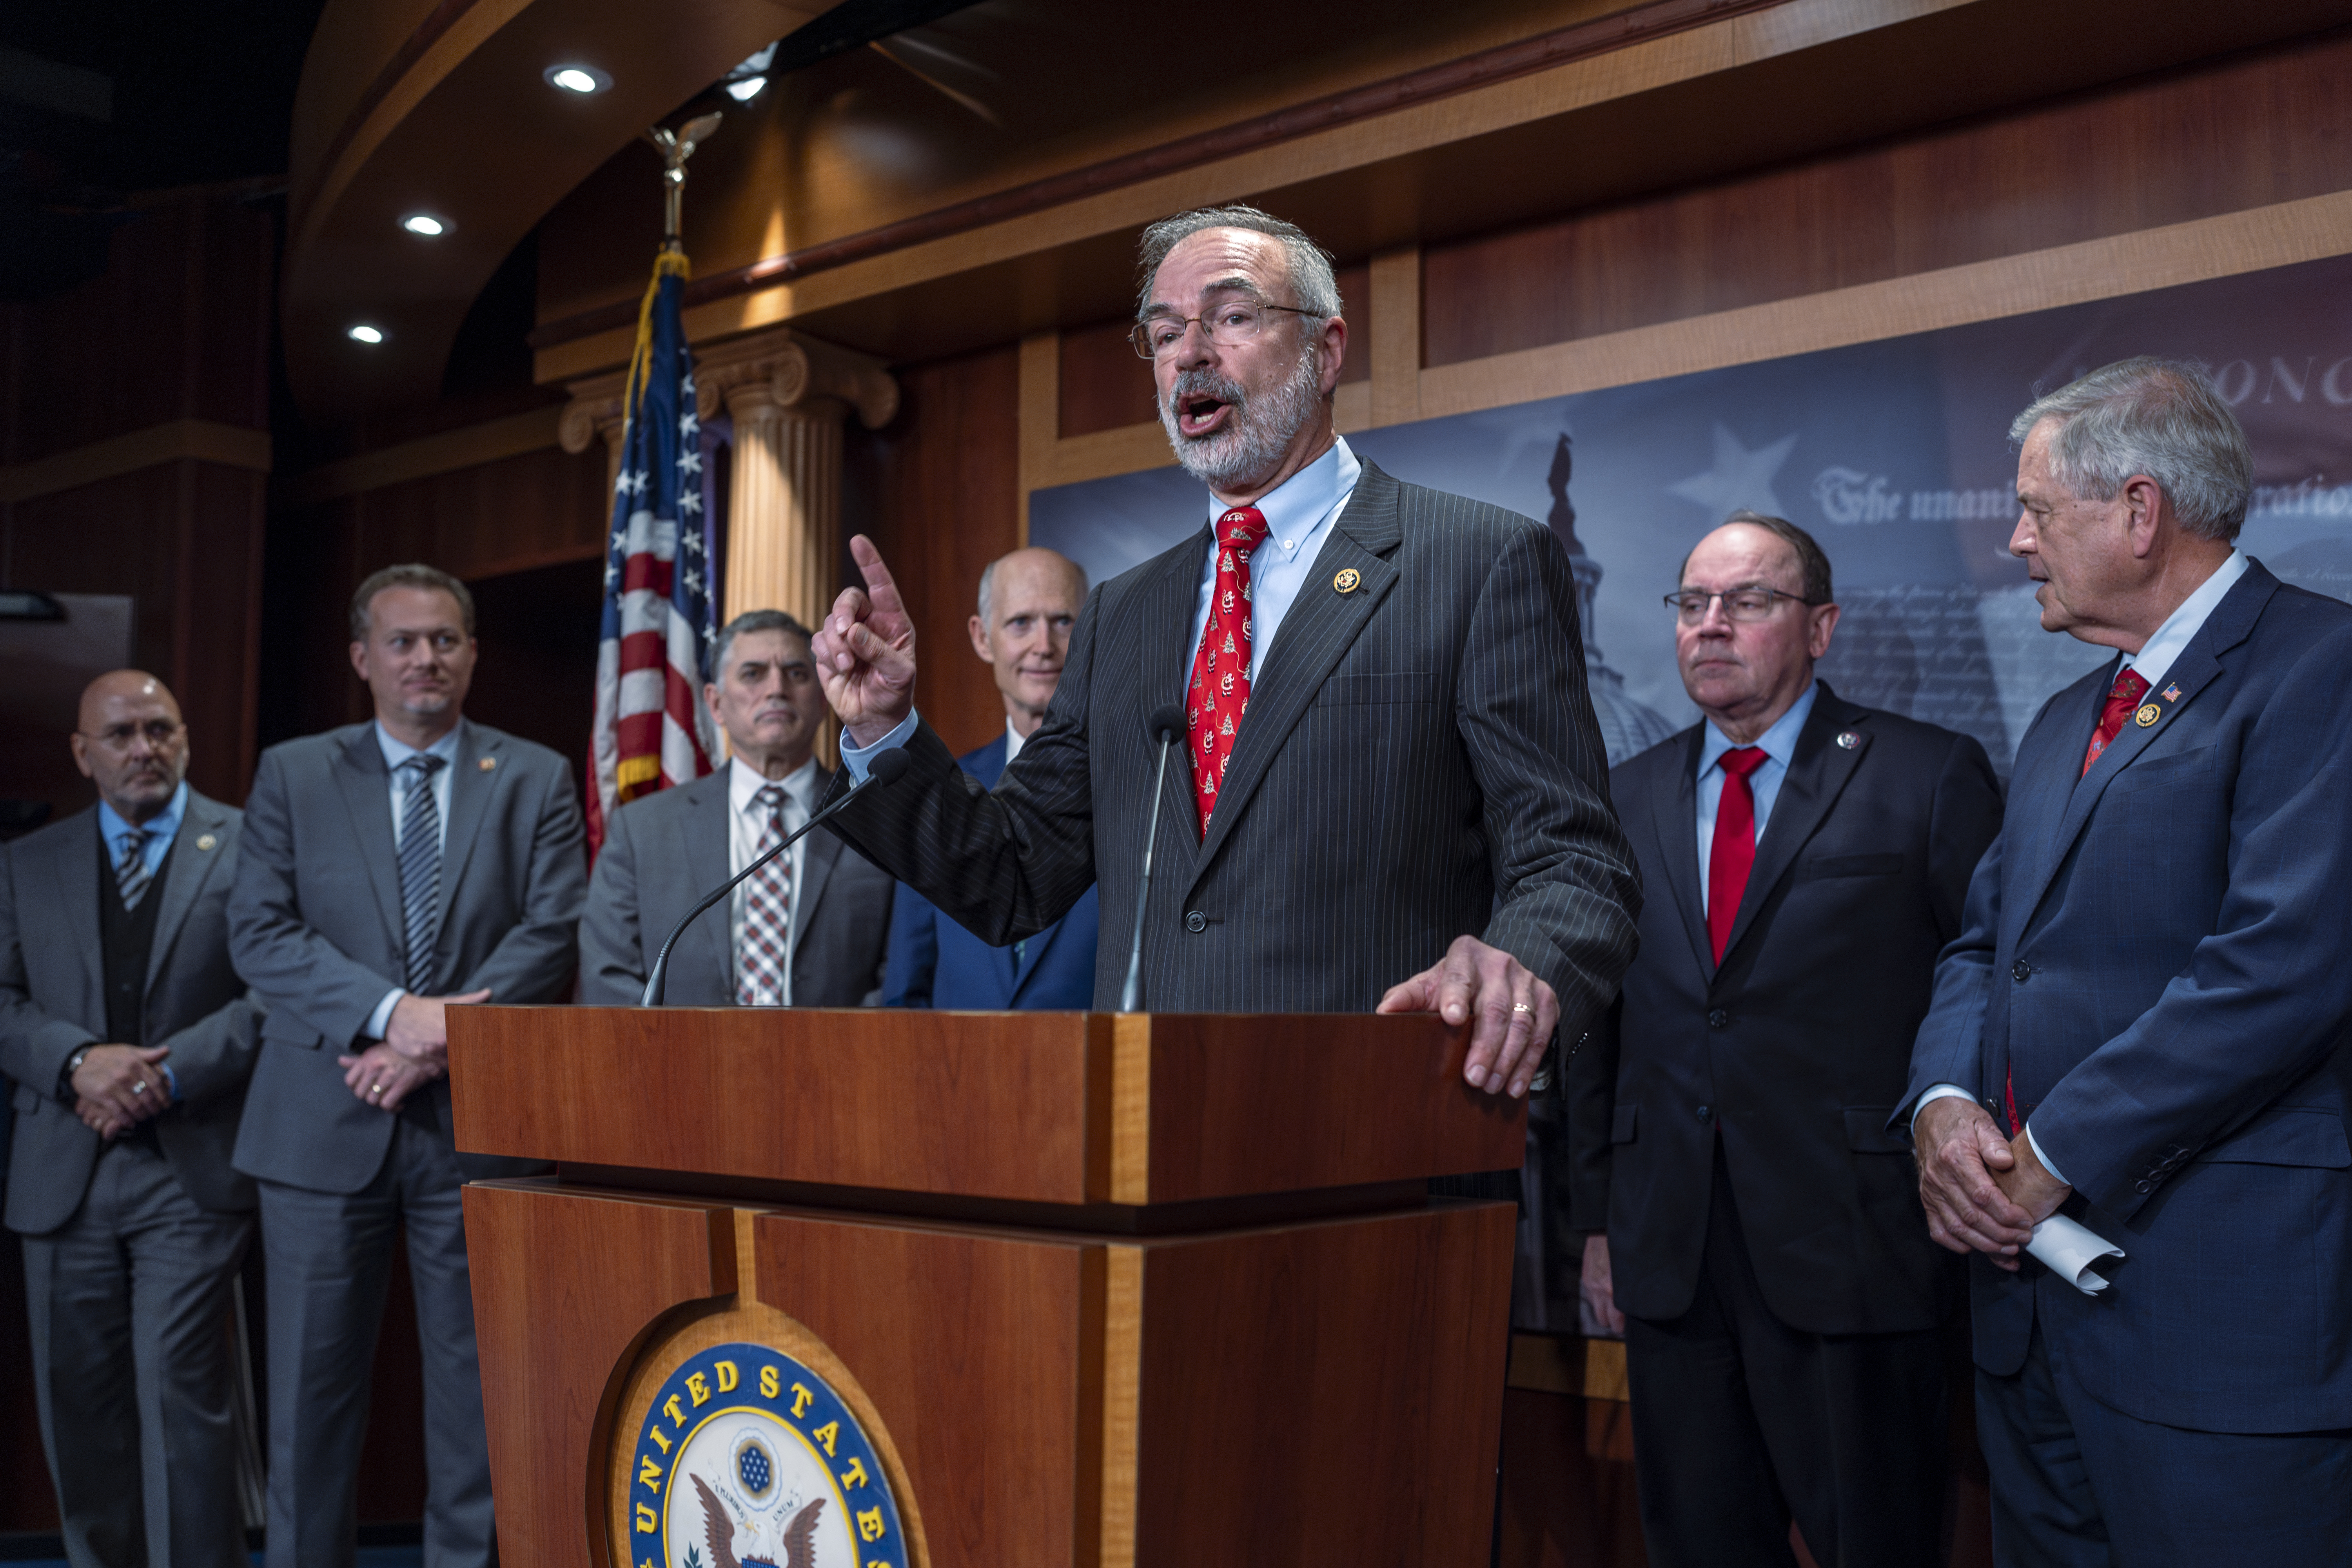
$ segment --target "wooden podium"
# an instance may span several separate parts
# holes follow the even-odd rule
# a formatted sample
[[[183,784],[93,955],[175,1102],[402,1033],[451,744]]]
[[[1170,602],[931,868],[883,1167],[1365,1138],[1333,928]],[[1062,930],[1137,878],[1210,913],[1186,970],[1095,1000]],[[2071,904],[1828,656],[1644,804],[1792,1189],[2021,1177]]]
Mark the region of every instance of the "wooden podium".
[[[1487,1560],[1507,1352],[1515,1214],[1510,1205],[1427,1198],[1426,1178],[1520,1166],[1524,1104],[1471,1091],[1459,1077],[1465,1037],[1433,1017],[1178,1016],[482,1006],[451,1010],[449,1046],[458,1148],[555,1163],[552,1175],[473,1184],[463,1194],[503,1562],[519,1568],[684,1568],[654,1525],[665,1460],[710,1387],[780,1382],[738,1352],[770,1345],[833,1383],[887,1476],[899,1531],[860,1505],[876,1493],[822,1429],[782,1447],[847,1475],[831,1495],[879,1544],[817,1550],[813,1568],[888,1561],[935,1568],[1321,1563],[1483,1565]],[[740,1440],[745,1487],[774,1482]]]

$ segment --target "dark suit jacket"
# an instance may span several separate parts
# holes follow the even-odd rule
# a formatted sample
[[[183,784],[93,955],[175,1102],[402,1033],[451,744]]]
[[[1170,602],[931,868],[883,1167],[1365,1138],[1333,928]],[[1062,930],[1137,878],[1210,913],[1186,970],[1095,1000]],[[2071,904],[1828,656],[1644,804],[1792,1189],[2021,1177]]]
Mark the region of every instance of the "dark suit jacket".
[[[1181,746],[1168,768],[1144,940],[1143,1003],[1156,1011],[1368,1011],[1393,984],[1434,963],[1454,937],[1470,932],[1515,955],[1559,994],[1565,1026],[1579,1028],[1609,999],[1631,954],[1640,892],[1632,858],[1603,793],[1604,753],[1587,692],[1570,565],[1554,535],[1537,523],[1483,503],[1399,483],[1369,463],[1266,656],[1203,842]],[[835,820],[843,836],[925,894],[942,912],[996,946],[1045,929],[1098,881],[1102,920],[1094,991],[1097,1006],[1115,1006],[1122,986],[1159,748],[1145,732],[1151,710],[1185,695],[1193,612],[1211,535],[1206,530],[1091,594],[1048,716],[992,792],[981,790],[926,725],[911,738],[908,774],[856,801]]]
[[[729,772],[725,767],[689,784],[639,797],[616,813],[596,859],[582,928],[583,1001],[593,1005],[636,1005],[662,941],[693,905],[731,875],[728,834]],[[876,1005],[880,999],[895,883],[821,826],[803,839],[803,867],[790,906],[793,924],[793,994],[795,1006],[847,1007]],[[695,921],[673,950],[664,996],[671,1005],[732,1005],[735,978],[729,942],[729,903],[724,900]],[[814,798],[822,799],[832,775],[819,767]]]
[[[1091,1003],[1098,921],[1098,895],[1091,886],[1066,917],[1026,940],[1017,956],[1013,946],[992,946],[951,921],[942,921],[936,908],[913,889],[899,885],[892,912],[884,1005],[969,1010],[1085,1010]],[[1008,739],[1003,735],[960,758],[959,764],[984,788],[992,788],[1004,770]]]
[[[1964,932],[1944,954],[1911,1065],[1910,1095],[1946,1080],[1973,1090],[1996,1113],[2011,1068],[2020,1111],[2075,1192],[2063,1209],[2126,1251],[2104,1294],[2087,1298],[2029,1259],[2017,1276],[1973,1262],[1974,1355],[1985,1370],[2006,1374],[2021,1366],[2037,1317],[2052,1353],[2094,1397],[2142,1420],[2202,1430],[2256,1432],[2352,1427],[2352,1155],[2344,1123],[2352,1090],[2352,727],[2343,684],[2352,663],[2352,607],[2281,584],[2255,563],[2229,592],[2148,698],[2155,723],[2128,723],[2085,775],[2081,763],[2116,668],[2107,665],[2052,698],[2020,744],[2005,828],[1971,883]]]
[[[54,1093],[63,1064],[82,1046],[106,1041],[99,901],[101,857],[94,805],[0,850],[0,1069],[17,1081],[5,1223],[23,1234],[43,1234],[69,1220],[82,1201],[102,1143]],[[182,1101],[152,1121],[161,1149],[190,1199],[206,1210],[240,1211],[255,1207],[253,1184],[232,1168],[231,1154],[259,1037],[262,1010],[231,967],[226,909],[239,855],[241,813],[191,790],[165,875],[145,896],[160,899],[146,983],[146,1045],[165,1047]]]
[[[357,1100],[344,1084],[336,1056],[353,1050],[371,1013],[404,973],[402,904],[386,772],[373,721],[274,746],[263,753],[246,809],[246,836],[229,917],[236,965],[269,1008],[236,1155],[238,1169],[261,1178],[323,1192],[353,1193],[372,1180],[390,1145],[393,1117]],[[461,721],[443,856],[441,919],[434,962],[434,994],[451,994],[488,987],[498,1004],[561,1001],[574,966],[574,934],[584,890],[582,824],[571,767],[552,751],[471,721]],[[446,1082],[419,1090],[447,1131]]]
[[[2000,824],[2000,790],[1982,746],[1973,738],[1839,700],[1824,683],[1802,726],[1718,970],[1700,906],[1696,778],[1705,726],[1696,726],[1613,769],[1611,786],[1650,894],[1621,1000],[1570,1059],[1572,1226],[1608,1232],[1617,1305],[1645,1319],[1670,1320],[1688,1310],[1699,1284],[1718,1130],[1749,1255],[1771,1310],[1791,1328],[1822,1334],[1928,1329],[1958,1304],[1961,1261],[1928,1238],[1907,1142],[1885,1125],[1906,1078],[1911,1042],[1928,1005],[1937,952],[1958,932],[1969,875]]]

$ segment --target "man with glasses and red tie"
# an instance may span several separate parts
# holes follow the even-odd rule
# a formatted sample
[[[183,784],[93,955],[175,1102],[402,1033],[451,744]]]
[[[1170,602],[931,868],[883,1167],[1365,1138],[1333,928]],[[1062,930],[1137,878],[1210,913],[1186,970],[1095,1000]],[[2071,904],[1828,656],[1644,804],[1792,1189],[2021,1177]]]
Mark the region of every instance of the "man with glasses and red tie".
[[[1586,687],[1570,562],[1548,529],[1499,509],[1402,483],[1359,458],[1333,430],[1332,400],[1349,336],[1328,256],[1297,227],[1248,207],[1185,213],[1145,232],[1134,342],[1153,368],[1162,421],[1178,460],[1209,489],[1203,527],[1183,544],[1093,590],[1045,720],[991,792],[973,787],[914,709],[913,631],[887,568],[866,540],[852,541],[866,585],[843,594],[814,640],[827,697],[845,724],[845,772],[861,775],[877,749],[905,747],[908,771],[835,818],[840,835],[988,942],[1003,945],[1043,929],[1098,880],[1102,923],[1093,995],[1107,1009],[1121,1000],[1154,795],[1154,713],[1174,707],[1182,752],[1168,767],[1142,930],[1140,1003],[1153,1011],[1433,1011],[1473,1028],[1465,1077],[1486,1092],[1525,1094],[1558,1024],[1580,1031],[1612,993],[1631,951],[1639,886],[1601,787],[1604,753]]]
[[[1792,1519],[1816,1563],[1929,1567],[1939,1562],[1948,1415],[1942,1328],[1958,1304],[1959,1271],[1926,1237],[1906,1141],[1888,1132],[1941,946],[1958,934],[1969,876],[2001,822],[2000,788],[1977,740],[1842,700],[1813,676],[1838,619],[1829,561],[1808,533],[1783,520],[1741,510],[1697,543],[1670,595],[1680,674],[1704,721],[1614,768],[1611,790],[1645,879],[1640,948],[1619,997],[1569,1064],[1571,1226],[1587,1234],[1583,1289],[1591,1314],[1625,1336],[1641,1513],[1651,1563],[1675,1565],[1793,1563]]]
[[[99,795],[96,805],[0,849],[0,1069],[16,1082],[5,1223],[22,1237],[36,1401],[68,1554],[76,1564],[247,1564],[238,1481],[234,1343],[227,1324],[234,1279],[254,1233],[255,1185],[230,1163],[263,1015],[231,965],[227,906],[242,838],[242,814],[188,786],[189,736],[173,694],[151,674],[121,669],[95,679],[83,694],[71,752]]]

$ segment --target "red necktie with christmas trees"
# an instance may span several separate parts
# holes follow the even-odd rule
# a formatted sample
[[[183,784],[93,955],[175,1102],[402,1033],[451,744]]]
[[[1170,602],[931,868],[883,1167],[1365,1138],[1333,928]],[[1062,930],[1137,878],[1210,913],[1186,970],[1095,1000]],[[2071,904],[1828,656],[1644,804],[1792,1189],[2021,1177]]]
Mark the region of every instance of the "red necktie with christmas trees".
[[[1187,691],[1188,749],[1192,765],[1200,829],[1204,837],[1250,694],[1251,588],[1249,552],[1266,538],[1269,528],[1258,509],[1242,506],[1222,514],[1215,528],[1216,576],[1207,619]]]

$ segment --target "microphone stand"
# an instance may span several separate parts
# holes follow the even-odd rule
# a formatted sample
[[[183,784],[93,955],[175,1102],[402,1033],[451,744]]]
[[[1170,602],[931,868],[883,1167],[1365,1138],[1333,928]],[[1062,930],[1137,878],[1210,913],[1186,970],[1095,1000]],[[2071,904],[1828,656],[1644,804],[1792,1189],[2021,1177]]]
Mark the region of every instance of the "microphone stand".
[[[910,766],[903,750],[895,748],[879,753],[869,762],[867,775],[837,800],[812,815],[808,822],[752,861],[723,885],[704,898],[674,926],[658,952],[641,995],[640,1006],[651,1007],[665,1005],[667,966],[675,944],[692,921],[732,892],[735,888],[820,825],[828,820],[869,788],[892,782]]]
[[[1172,703],[1154,710],[1148,722],[1149,731],[1160,740],[1160,752],[1153,800],[1135,904],[1131,948],[1118,1010],[1123,1013],[1138,1012],[1140,1005],[1140,963],[1144,921],[1151,876],[1159,816],[1164,796],[1164,784],[1171,747],[1185,730],[1182,710]]]

